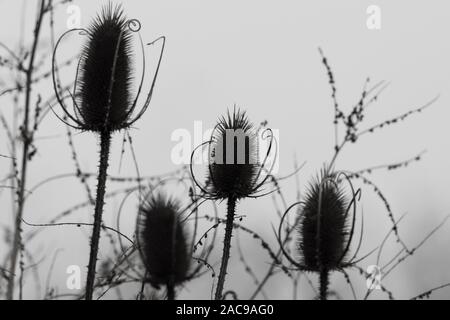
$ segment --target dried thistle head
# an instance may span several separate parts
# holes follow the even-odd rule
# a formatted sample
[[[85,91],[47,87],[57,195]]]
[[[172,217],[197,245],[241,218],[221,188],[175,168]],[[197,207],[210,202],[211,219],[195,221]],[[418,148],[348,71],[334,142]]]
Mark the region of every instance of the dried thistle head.
[[[192,151],[190,168],[192,178],[196,186],[202,190],[202,197],[216,200],[250,198],[256,198],[272,192],[262,193],[262,188],[270,176],[276,161],[267,161],[272,157],[276,160],[277,153],[275,136],[270,128],[264,128],[267,122],[263,122],[259,128],[255,129],[252,123],[250,123],[245,112],[235,108],[231,114],[229,110],[227,115],[220,118],[213,131],[210,140],[198,146]],[[208,171],[204,187],[197,181],[193,171],[193,160],[196,150],[206,144],[209,146]],[[260,159],[259,141],[268,140],[262,161]]]
[[[341,186],[336,174],[323,170],[321,174],[311,183],[308,190],[300,213],[301,215],[298,230],[299,238],[298,249],[301,259],[300,263],[305,270],[319,272],[321,268],[330,271],[341,268],[345,263],[346,256],[349,248],[349,237],[350,231],[352,231],[349,212],[351,201]]]
[[[145,265],[150,282],[154,285],[167,285],[169,282],[176,286],[189,278],[188,274],[190,267],[191,253],[188,247],[188,240],[182,223],[179,219],[180,211],[178,203],[160,194],[156,196],[149,196],[139,208],[137,230],[137,234],[141,257]]]
[[[128,27],[128,22],[120,6],[113,7],[110,2],[94,20],[88,29],[88,39],[82,50],[79,73],[77,81],[75,95],[80,119],[88,130],[99,131],[106,129],[110,131],[122,128],[128,121],[130,117],[130,109],[132,105],[132,83],[133,77],[132,33]]]
[[[163,40],[160,56],[150,89],[143,106],[137,114],[133,114],[140,96],[145,76],[145,61],[144,46],[140,37],[143,57],[142,77],[135,93],[132,87],[134,83],[134,60],[135,52],[133,42],[133,34],[139,31],[141,26],[138,20],[126,18],[121,6],[108,3],[101,12],[92,22],[87,29],[72,29],[63,34],[58,41],[54,50],[52,64],[52,72],[54,88],[58,103],[62,108],[68,121],[64,120],[57,115],[66,124],[79,130],[98,132],[111,132],[129,127],[143,115],[150,102],[161,62],[165,43],[165,37],[161,37],[146,45],[152,45],[158,41]],[[64,37],[72,31],[78,31],[87,38],[82,48],[75,79],[73,91],[67,90],[67,95],[62,96],[60,91],[61,87],[57,74],[56,57],[57,48]],[[74,114],[70,113],[64,101],[68,98],[72,99]]]
[[[232,198],[237,199],[248,197],[252,195],[258,190],[260,183],[258,180],[261,173],[261,165],[258,160],[257,135],[252,125],[247,118],[246,113],[239,110],[234,110],[232,114],[228,111],[227,117],[221,117],[218,122],[212,136],[210,147],[209,162],[206,189],[213,198],[220,199]]]

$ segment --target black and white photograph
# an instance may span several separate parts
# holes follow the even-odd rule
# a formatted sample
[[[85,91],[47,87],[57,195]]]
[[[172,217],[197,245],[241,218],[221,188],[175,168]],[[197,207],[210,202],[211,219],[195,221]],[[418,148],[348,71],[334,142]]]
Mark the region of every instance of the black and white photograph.
[[[161,306],[161,316],[206,318],[230,316],[256,316],[261,319],[281,313],[280,301],[291,301],[285,308],[301,306],[301,300],[450,300],[450,93],[450,2],[442,0],[354,0],[280,1],[258,0],[0,0],[0,300],[124,300]]]

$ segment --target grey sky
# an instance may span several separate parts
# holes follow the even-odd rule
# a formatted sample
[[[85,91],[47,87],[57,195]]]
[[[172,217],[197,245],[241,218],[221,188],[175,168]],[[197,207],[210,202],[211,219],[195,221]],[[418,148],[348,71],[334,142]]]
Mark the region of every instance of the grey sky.
[[[370,125],[420,106],[440,94],[439,100],[425,112],[398,125],[365,137],[345,150],[337,164],[337,169],[356,170],[370,166],[408,159],[423,150],[428,150],[421,162],[391,173],[374,173],[372,177],[387,196],[397,217],[407,211],[408,215],[400,226],[400,232],[410,246],[415,245],[450,212],[448,180],[450,117],[450,43],[446,39],[450,25],[448,1],[367,1],[363,0],[333,1],[205,1],[130,1],[123,1],[127,16],[141,20],[143,42],[149,42],[161,35],[167,36],[167,46],[151,106],[132,132],[141,174],[151,175],[174,170],[170,155],[175,142],[171,141],[171,132],[182,127],[193,132],[195,120],[201,120],[205,130],[214,126],[216,119],[235,104],[245,109],[255,124],[265,120],[280,133],[280,175],[292,172],[294,158],[307,164],[299,175],[303,192],[309,179],[333,155],[333,108],[328,81],[318,50],[319,46],[323,49],[334,72],[339,103],[346,111],[357,101],[367,76],[375,83],[384,79],[391,84],[367,114],[366,125]],[[434,236],[411,258],[386,279],[386,284],[400,297],[410,297],[426,289],[450,281],[449,225]],[[74,264],[87,266],[89,229],[80,230],[68,227],[48,229],[30,245],[40,258],[46,252],[46,259],[39,268],[42,278],[46,277],[53,253],[60,248],[51,283],[65,293],[66,266]],[[43,124],[41,136],[61,136],[39,142],[39,153],[30,167],[30,187],[49,176],[74,171],[62,124],[50,114]],[[31,222],[44,222],[71,205],[85,200],[84,191],[75,180],[65,180],[47,186],[29,197],[25,217]],[[364,188],[362,202],[366,231],[362,253],[379,245],[390,225],[382,205],[368,188]],[[245,224],[263,234],[275,246],[271,223],[276,224],[277,218],[270,198],[244,201],[240,205]],[[23,1],[2,0],[0,4],[1,19],[0,40],[13,48],[19,37],[20,17]],[[87,171],[95,172],[97,165],[97,142],[91,133],[83,133],[75,136],[82,166]],[[237,252],[232,252],[231,276],[225,286],[234,289],[244,298],[250,293],[248,277],[239,263]],[[188,298],[208,298],[211,281],[206,277],[190,283],[180,296]],[[258,274],[262,275],[270,260],[260,248],[247,237],[244,246],[255,263]],[[73,2],[81,8],[81,22],[84,27],[105,1],[78,0]],[[381,8],[381,30],[368,30],[366,8],[374,4]],[[134,229],[136,200],[132,199],[127,206],[129,212],[122,219],[122,231],[131,235]],[[272,298],[290,298],[291,292],[286,290],[286,278],[268,283]],[[25,31],[26,41],[30,39],[36,1],[26,1]],[[110,173],[118,173],[121,136],[115,135]],[[64,7],[55,14],[55,28],[58,35],[65,31],[67,15]],[[1,226],[11,223],[7,192],[1,198],[5,207],[0,217]],[[346,297],[351,297],[342,276],[335,276],[332,286]],[[295,202],[295,180],[283,182],[288,203]],[[135,174],[131,155],[127,152],[120,174]],[[112,223],[119,203],[109,202],[104,221]],[[365,290],[365,280],[354,273],[354,284],[359,295]],[[64,52],[75,53],[79,48],[76,41],[64,44]],[[312,298],[312,293],[306,282],[302,282],[301,298]],[[92,210],[84,210],[70,220],[89,219]],[[39,88],[44,96],[50,95],[52,88],[49,82]],[[385,253],[387,259],[397,248],[392,240]],[[35,297],[31,279],[25,297]],[[9,99],[1,99],[2,109],[10,109]],[[433,297],[448,297],[450,290],[444,290]],[[49,32],[47,27],[43,33],[48,45]],[[366,266],[375,262],[373,257],[361,265]],[[0,145],[0,153],[7,153],[6,145]],[[63,73],[68,80],[72,73]],[[386,297],[377,293],[373,297]]]

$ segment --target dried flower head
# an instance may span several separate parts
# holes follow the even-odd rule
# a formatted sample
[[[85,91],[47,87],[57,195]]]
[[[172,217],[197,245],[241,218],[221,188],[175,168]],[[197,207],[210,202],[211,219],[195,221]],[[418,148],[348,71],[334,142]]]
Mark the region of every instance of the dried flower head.
[[[348,254],[355,230],[356,214],[356,203],[360,195],[360,188],[355,192],[354,188],[347,175],[343,172],[335,173],[328,165],[310,185],[304,200],[291,204],[282,217],[278,229],[277,239],[284,257],[299,270],[319,273],[319,298],[324,300],[328,297],[329,274],[334,271],[341,271],[345,268],[356,264],[367,256],[355,261],[361,245],[363,232],[363,223],[361,223],[360,239],[355,253],[349,258]],[[298,240],[297,251],[300,257],[300,261],[296,261],[284,248],[281,234],[286,216],[296,205],[301,205],[294,227],[287,226],[286,231],[286,240],[296,227],[298,232]],[[348,196],[342,185],[343,181],[348,181],[352,197]]]
[[[270,169],[264,168],[271,149],[273,138],[272,131],[268,128],[263,132],[268,134],[262,138],[270,138],[270,146],[263,161],[259,160],[258,132],[249,121],[245,112],[234,109],[232,114],[229,110],[227,115],[220,118],[213,131],[211,139],[208,143],[209,147],[209,152],[208,169],[206,181],[206,185],[203,187],[198,184],[192,172],[192,160],[191,163],[191,170],[194,180],[206,196],[212,199],[228,199],[232,198],[237,200],[248,197],[256,197],[258,192],[269,176]]]
[[[170,283],[175,286],[188,279],[188,274],[190,267],[191,253],[188,247],[188,240],[182,224],[179,219],[180,211],[178,203],[160,194],[156,196],[149,196],[140,207],[138,216],[137,233],[141,257],[147,270],[149,281],[154,285],[166,285]]]
[[[301,217],[298,230],[299,234],[299,241],[298,248],[301,258],[301,263],[306,270],[318,272],[323,268],[330,271],[335,270],[342,266],[348,250],[347,246],[350,228],[349,215],[349,207],[350,201],[345,192],[339,184],[334,178],[335,174],[327,174],[325,170],[310,185],[301,212]]]
[[[109,131],[122,128],[128,121],[130,117],[130,109],[132,105],[132,67],[133,63],[132,54],[132,33],[129,28],[122,9],[118,6],[114,8],[109,3],[96,18],[88,29],[88,40],[83,49],[80,62],[79,76],[77,80],[75,97],[79,106],[80,118],[89,130],[100,131],[105,127]]]
[[[109,2],[87,29],[73,29],[64,33],[58,41],[53,54],[53,66],[52,70],[54,87],[58,101],[70,123],[57,116],[68,125],[81,130],[99,132],[111,132],[129,127],[143,115],[150,102],[155,82],[159,69],[166,39],[162,37],[147,45],[152,44],[159,40],[164,40],[161,54],[149,93],[142,109],[135,115],[133,114],[139,98],[144,80],[145,72],[145,57],[143,63],[142,78],[135,93],[133,89],[134,77],[134,59],[135,53],[133,43],[133,35],[140,30],[140,22],[134,19],[128,21],[120,5],[114,6]],[[61,86],[58,81],[56,61],[56,52],[59,45],[64,36],[73,31],[82,31],[79,33],[88,37],[82,48],[74,85],[73,92],[67,90],[68,94],[62,97],[60,91]],[[74,114],[70,114],[64,100],[71,97],[73,105]]]
[[[256,183],[259,167],[257,160],[256,136],[252,124],[249,122],[245,112],[234,111],[232,115],[228,112],[227,118],[223,117],[218,121],[215,134],[212,140],[210,157],[209,172],[207,185],[211,193],[216,195],[219,198],[227,198],[232,197],[236,199],[243,198],[253,193]]]

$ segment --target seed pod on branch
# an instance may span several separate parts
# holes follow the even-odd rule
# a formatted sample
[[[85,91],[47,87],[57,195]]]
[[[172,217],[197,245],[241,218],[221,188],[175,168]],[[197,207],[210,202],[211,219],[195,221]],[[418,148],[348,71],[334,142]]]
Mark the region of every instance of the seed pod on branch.
[[[334,271],[340,271],[356,263],[356,259],[362,240],[363,223],[361,221],[361,230],[359,242],[353,255],[349,257],[350,247],[355,233],[356,217],[356,204],[359,199],[360,193],[359,189],[355,192],[353,186],[345,173],[333,172],[329,167],[321,172],[310,184],[304,199],[290,206],[283,215],[279,225],[277,238],[283,253],[290,263],[300,270],[319,274],[320,283],[319,290],[321,299],[327,299],[329,280],[329,274]],[[298,231],[298,241],[296,249],[299,259],[294,259],[283,247],[281,237],[284,221],[290,210],[300,204],[294,228]],[[347,192],[343,186],[344,180],[349,183],[351,193]],[[292,232],[288,227],[288,233]]]
[[[86,29],[72,29],[64,33],[57,42],[53,53],[52,66],[52,77],[57,100],[68,120],[65,120],[55,112],[56,116],[67,125],[80,130],[98,132],[110,132],[130,128],[145,112],[151,100],[156,80],[159,70],[165,46],[165,36],[161,37],[146,45],[152,45],[162,40],[161,52],[151,84],[143,105],[138,113],[134,112],[139,102],[146,74],[145,65],[145,48],[139,34],[138,38],[142,52],[142,73],[141,77],[135,77],[135,61],[137,54],[134,44],[134,35],[138,33],[141,27],[140,21],[133,19],[127,19],[120,5],[114,6],[109,2],[101,12]],[[62,41],[66,36],[76,31],[87,38],[81,50],[73,90],[61,91],[56,61],[57,51]],[[66,105],[67,98],[73,103],[72,109]],[[135,90],[133,85],[139,79],[139,84]],[[68,111],[74,109],[73,113]]]
[[[150,283],[157,286],[162,285],[166,285],[168,289],[168,298],[174,299],[174,288],[180,285],[190,277],[189,274],[191,258],[191,251],[189,248],[189,243],[184,226],[180,219],[180,207],[176,201],[167,198],[160,194],[156,196],[149,195],[139,209],[137,228],[137,233],[140,255],[145,266]]]
[[[154,41],[163,40],[160,56],[150,89],[143,106],[136,115],[132,115],[138,102],[145,77],[145,58],[144,47],[140,38],[143,59],[142,76],[136,94],[133,93],[132,86],[134,79],[133,61],[134,53],[132,41],[132,35],[140,30],[140,23],[136,20],[128,20],[125,16],[121,6],[114,6],[109,2],[87,29],[72,29],[63,34],[58,41],[53,52],[52,65],[52,75],[54,88],[57,100],[64,113],[62,118],[55,112],[56,116],[67,125],[80,130],[96,132],[100,137],[100,150],[98,178],[94,215],[94,225],[91,240],[91,245],[86,286],[86,299],[90,301],[93,297],[97,259],[106,186],[107,173],[112,132],[119,130],[127,129],[141,117],[149,105],[160,66],[166,38],[162,37]],[[72,92],[67,89],[68,95],[62,96],[56,64],[56,52],[63,38],[72,31],[79,31],[83,35],[88,37],[82,49]],[[74,114],[70,113],[65,103],[66,98],[71,98]]]

